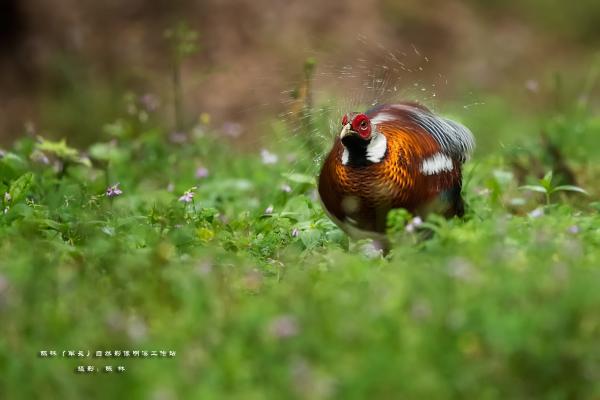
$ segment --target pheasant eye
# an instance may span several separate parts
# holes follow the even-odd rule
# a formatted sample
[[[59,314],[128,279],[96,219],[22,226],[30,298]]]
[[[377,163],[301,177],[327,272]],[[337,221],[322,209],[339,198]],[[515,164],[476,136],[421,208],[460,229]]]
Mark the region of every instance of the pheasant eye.
[[[360,124],[360,128],[363,130],[367,129],[368,125],[368,122],[365,120],[363,120]]]
[[[344,115],[342,121],[342,125],[346,125],[348,122],[348,116],[346,115]]]

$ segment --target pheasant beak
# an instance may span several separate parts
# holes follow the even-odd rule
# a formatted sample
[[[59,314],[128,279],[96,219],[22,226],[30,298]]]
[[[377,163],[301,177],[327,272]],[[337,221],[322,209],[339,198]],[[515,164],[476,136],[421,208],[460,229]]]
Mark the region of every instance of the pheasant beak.
[[[352,134],[356,134],[356,132],[351,129],[351,124],[349,123],[347,123],[343,128],[340,134],[340,139],[344,139],[343,138]]]

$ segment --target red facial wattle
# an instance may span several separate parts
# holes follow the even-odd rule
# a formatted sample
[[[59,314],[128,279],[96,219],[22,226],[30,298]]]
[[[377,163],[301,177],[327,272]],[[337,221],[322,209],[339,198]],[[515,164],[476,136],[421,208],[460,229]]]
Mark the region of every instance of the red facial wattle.
[[[363,114],[358,114],[354,119],[351,125],[353,130],[359,134],[363,139],[368,139],[371,135],[371,126],[369,118]]]
[[[344,115],[342,121],[342,125],[345,126],[348,122],[348,116],[346,115]]]

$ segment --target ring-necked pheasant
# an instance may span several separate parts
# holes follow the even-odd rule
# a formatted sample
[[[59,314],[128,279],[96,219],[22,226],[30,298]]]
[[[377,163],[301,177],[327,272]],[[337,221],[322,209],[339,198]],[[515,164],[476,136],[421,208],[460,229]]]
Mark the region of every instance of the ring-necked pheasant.
[[[464,215],[464,208],[461,192],[462,180],[461,169],[474,147],[474,139],[469,129],[458,123],[435,115],[424,106],[414,103],[402,103],[375,107],[364,113],[352,113],[344,116],[341,123],[341,131],[324,163],[319,177],[318,190],[325,209],[334,222],[352,237],[363,237],[384,238],[387,213],[394,208],[405,208],[414,215],[425,216],[428,212],[435,211],[448,217]]]

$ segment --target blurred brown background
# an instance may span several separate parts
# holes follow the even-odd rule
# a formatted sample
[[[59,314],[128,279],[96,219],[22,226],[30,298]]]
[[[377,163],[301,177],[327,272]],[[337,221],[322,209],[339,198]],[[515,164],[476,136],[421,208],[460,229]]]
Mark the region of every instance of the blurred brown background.
[[[383,64],[398,65],[418,54],[417,64],[428,64],[423,70],[399,82],[409,87],[412,80],[449,81],[435,90],[438,98],[462,96],[466,93],[492,92],[508,96],[525,89],[535,90],[538,81],[549,71],[566,75],[579,73],[579,67],[590,63],[600,46],[600,0],[584,0],[569,2],[554,0],[461,0],[351,0],[347,1],[221,0],[53,0],[3,0],[0,6],[0,141],[5,143],[29,130],[37,130],[51,136],[69,136],[74,142],[86,142],[100,134],[99,127],[120,115],[123,92],[154,93],[160,98],[165,118],[172,118],[167,106],[171,101],[169,52],[163,34],[166,29],[182,21],[199,33],[199,51],[184,61],[182,72],[184,105],[189,119],[207,111],[215,125],[231,122],[241,123],[249,129],[262,117],[286,111],[286,94],[301,82],[303,61],[311,55],[317,60],[317,84],[321,90],[329,86],[340,98],[361,88],[364,82],[358,79],[335,83],[346,67],[368,70]]]

